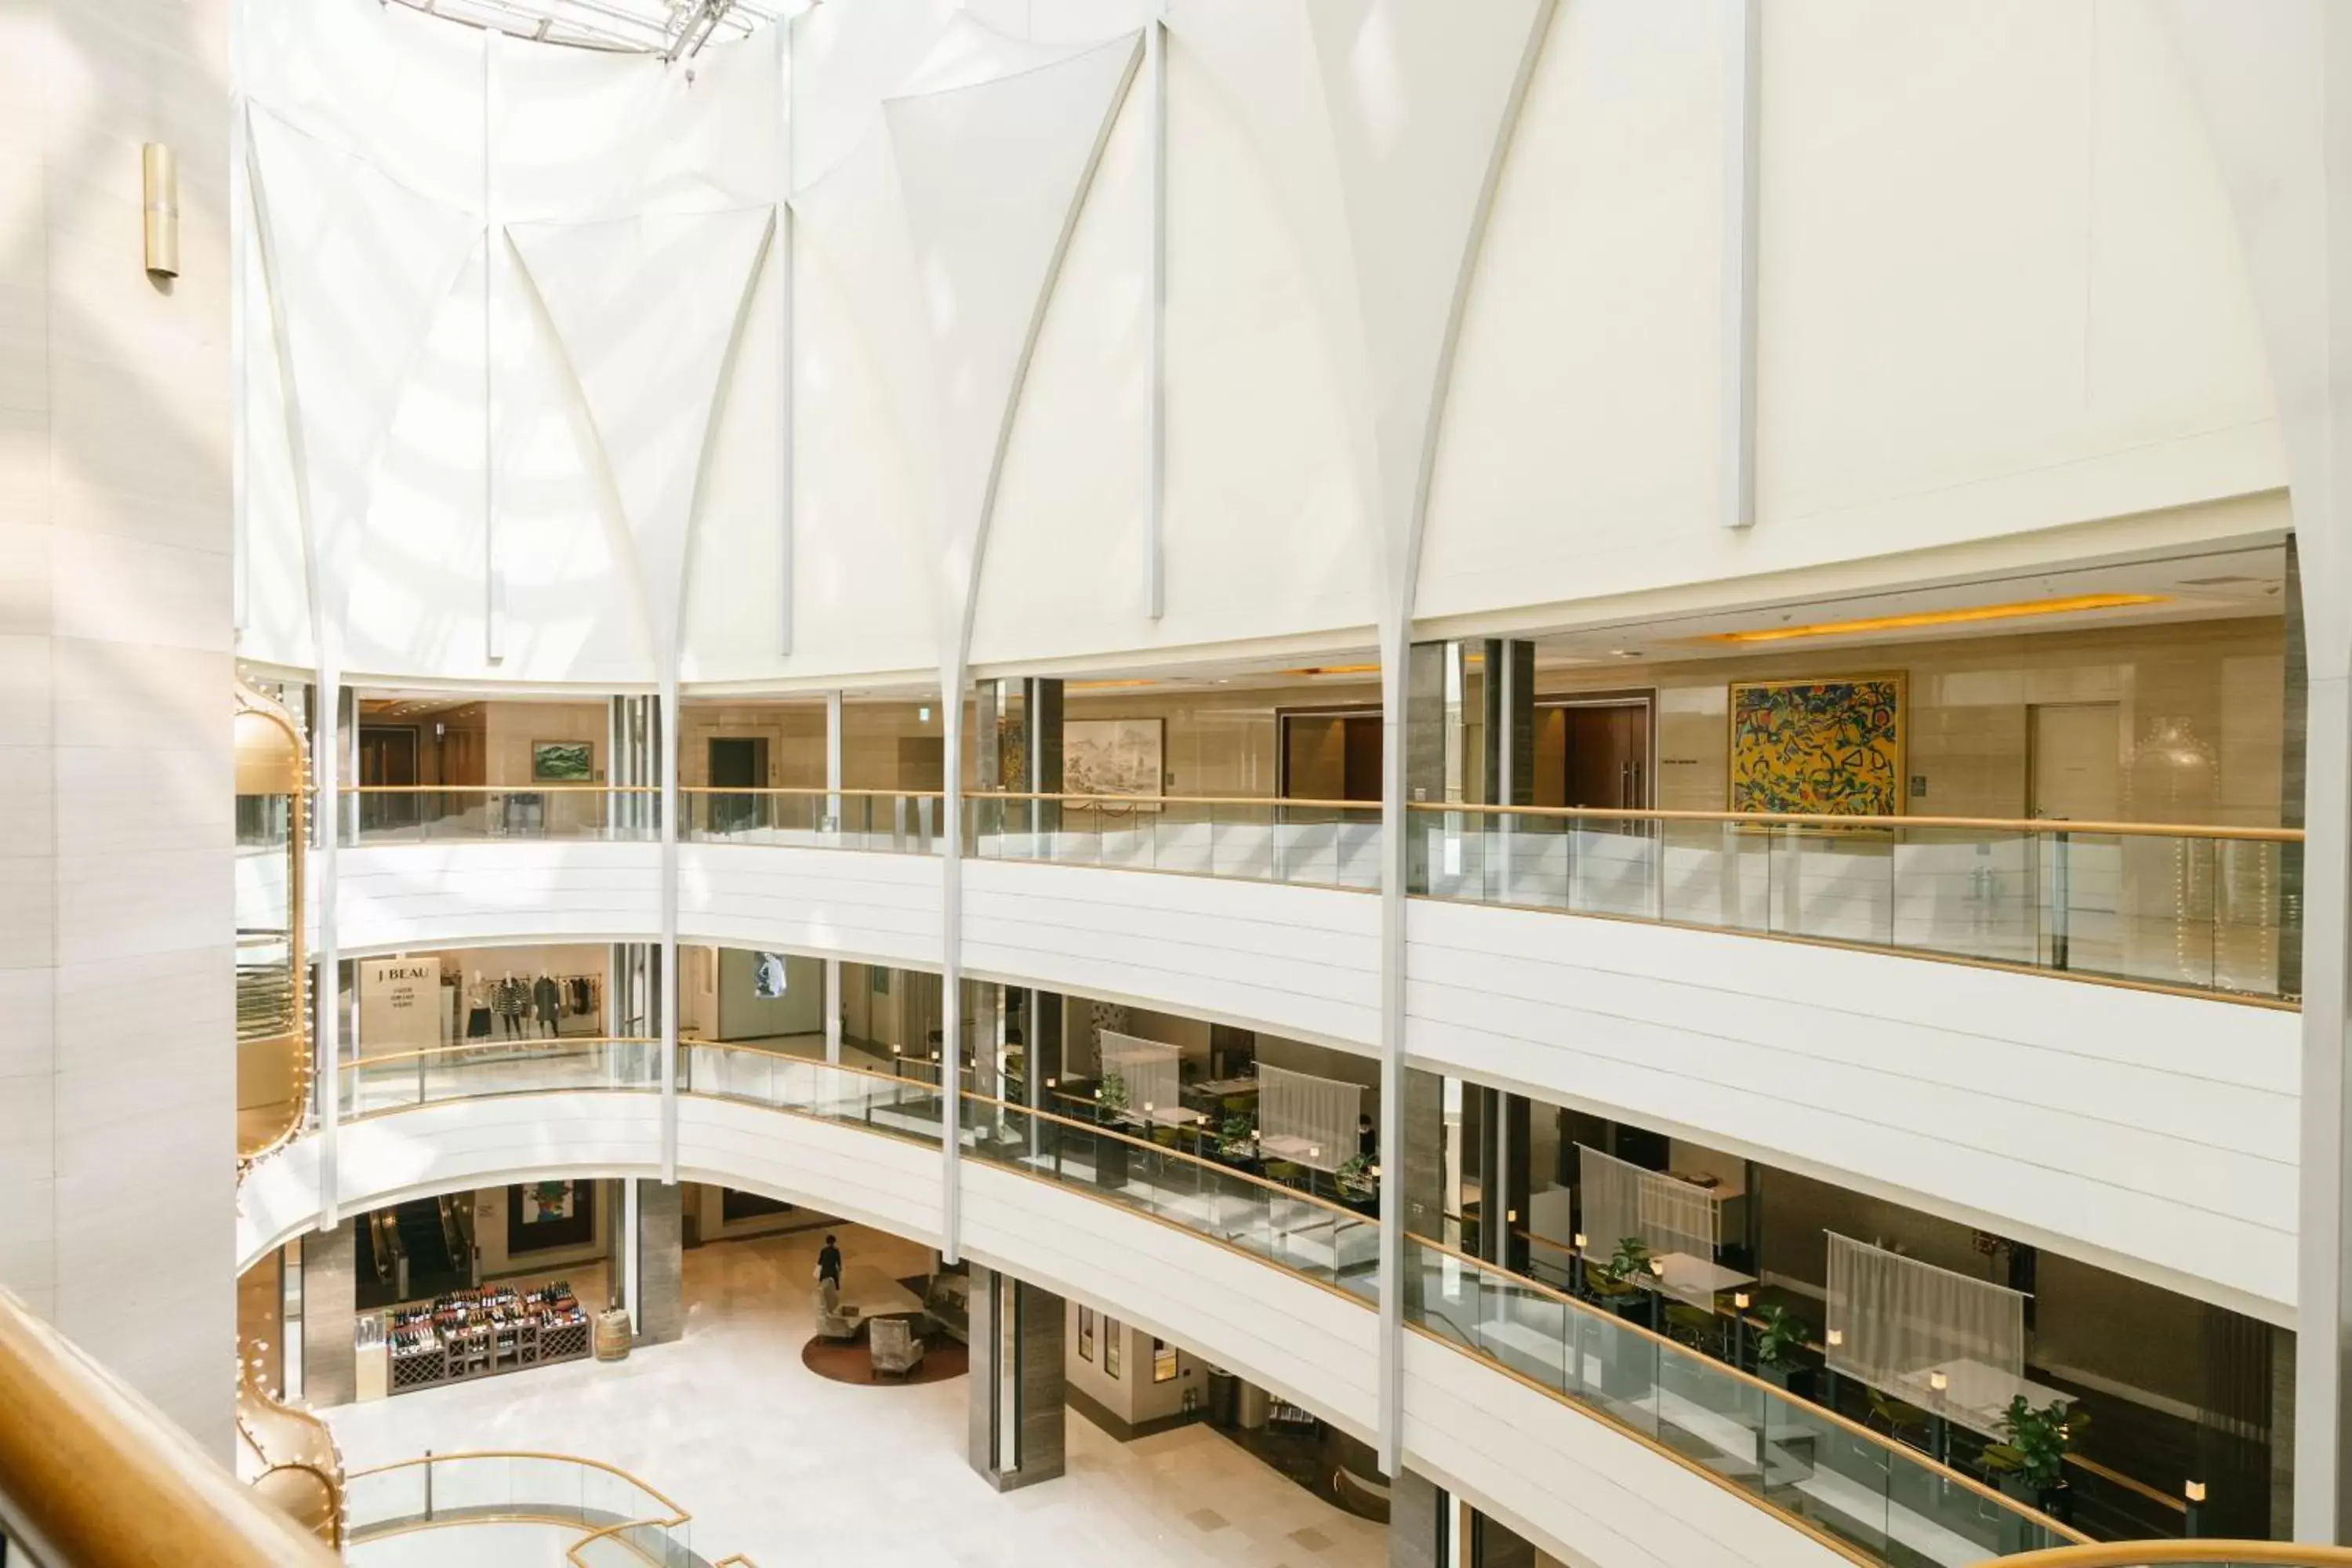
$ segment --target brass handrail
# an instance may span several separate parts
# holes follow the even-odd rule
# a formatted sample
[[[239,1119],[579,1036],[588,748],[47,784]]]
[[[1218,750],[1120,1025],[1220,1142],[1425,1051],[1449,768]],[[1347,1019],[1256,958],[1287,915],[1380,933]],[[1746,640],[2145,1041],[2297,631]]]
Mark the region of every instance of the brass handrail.
[[[1383,807],[1380,800],[1349,801],[1284,796],[1222,796],[1162,795],[1116,795],[970,789],[963,793],[966,803],[994,801],[1026,801],[1134,807],[1150,805],[1225,805],[1256,807],[1290,807],[1379,813]]]
[[[339,1561],[330,1550],[195,1447],[177,1428],[5,1289],[0,1289],[0,1525],[37,1561],[85,1568],[139,1568],[152,1563],[237,1564],[241,1568],[331,1568]]]
[[[2214,1539],[2187,1539],[2094,1543],[2062,1547],[1985,1560],[2004,1568],[2141,1568],[2145,1565],[2197,1564],[2226,1568],[2352,1568],[2352,1547],[2268,1541]]]
[[[1706,1361],[1711,1373],[1719,1373],[1760,1392],[1767,1398],[1799,1408],[1807,1418],[1822,1420],[1990,1501],[2005,1511],[2024,1517],[2063,1538],[2087,1543],[2090,1538],[2035,1509],[2024,1505],[1969,1475],[1813,1402],[1801,1398],[1729,1363],[1717,1362],[1644,1326],[1612,1315],[1559,1289],[1409,1230],[1406,1240],[1469,1265],[1482,1274],[1503,1277],[1513,1288],[1527,1289],[1622,1332],[1627,1331],[1676,1354]],[[2018,1558],[2002,1558],[2003,1564],[2018,1562]],[[1558,1394],[1563,1403],[1578,1404]]]
[[[2300,844],[2306,837],[2302,829],[2081,821],[2055,818],[1981,818],[1955,816],[1760,813],[1643,808],[1562,807],[1439,802],[1408,802],[1408,812],[1586,820],[1681,821],[1843,829],[1858,828],[1962,830],[2012,833],[2197,837]]]
[[[560,1047],[646,1045],[659,1046],[662,1038],[654,1037],[560,1037],[484,1038],[408,1051],[363,1055],[347,1059],[339,1066],[343,1074],[385,1064],[440,1057],[463,1058],[477,1052],[522,1047]],[[681,1045],[707,1043],[681,1040]]]
[[[1014,1102],[1005,1101],[968,1090],[959,1090],[961,1098],[1116,1140],[1164,1157],[1171,1157],[1227,1178],[1247,1183],[1325,1210],[1359,1224],[1379,1224],[1377,1219],[1300,1189],[1248,1173],[1207,1158],[1089,1122]]]
[[[681,784],[677,788],[680,795],[770,795],[820,798],[839,796],[881,798],[944,799],[944,792],[940,790],[892,789],[805,786],[740,786],[689,785]]]
[[[399,785],[379,784],[339,784],[338,794],[354,795],[384,795],[433,794],[539,794],[660,795],[662,785],[613,784],[584,783],[523,783],[501,784],[451,784]]]
[[[412,1468],[475,1461],[520,1459],[571,1465],[603,1472],[635,1489],[667,1511],[665,1515],[623,1520],[587,1531],[566,1552],[566,1561],[576,1568],[589,1568],[581,1553],[594,1542],[628,1530],[647,1527],[672,1529],[689,1523],[694,1517],[667,1496],[634,1475],[614,1465],[577,1456],[527,1450],[477,1450],[424,1456],[354,1472],[347,1479],[352,1482]],[[430,1528],[488,1521],[478,1516],[443,1520],[404,1521],[386,1528],[364,1529],[353,1538],[362,1541],[383,1539]],[[551,1510],[544,1513],[512,1511],[499,1514],[498,1522],[535,1522],[580,1527],[580,1521],[555,1510],[560,1505],[521,1503],[514,1506],[524,1510],[538,1505]],[[757,1568],[748,1557],[738,1554],[711,1566],[717,1568],[737,1563],[741,1568]]]

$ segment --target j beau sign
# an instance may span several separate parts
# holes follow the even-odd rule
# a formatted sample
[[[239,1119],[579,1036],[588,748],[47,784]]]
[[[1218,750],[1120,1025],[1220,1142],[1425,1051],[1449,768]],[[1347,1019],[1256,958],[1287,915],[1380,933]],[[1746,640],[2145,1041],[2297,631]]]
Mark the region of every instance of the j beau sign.
[[[359,961],[359,1039],[361,1054],[367,1057],[432,1048],[444,1043],[444,1005],[438,957],[406,957]]]

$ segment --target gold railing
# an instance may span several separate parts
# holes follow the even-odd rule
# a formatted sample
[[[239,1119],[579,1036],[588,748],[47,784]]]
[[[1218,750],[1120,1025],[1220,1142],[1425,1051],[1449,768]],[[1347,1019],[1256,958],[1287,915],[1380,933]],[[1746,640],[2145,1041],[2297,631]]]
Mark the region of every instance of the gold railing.
[[[331,1568],[335,1553],[199,1450],[173,1425],[5,1289],[0,1289],[0,1526],[37,1561],[61,1568],[142,1568],[163,1563],[209,1568]]]
[[[966,853],[976,858],[1024,860],[1373,891],[1381,886],[1381,805],[1377,802],[1246,796],[1140,796],[975,791],[965,795]]]
[[[1845,946],[2284,1007],[2295,1005],[2293,970],[2281,961],[2300,943],[2299,906],[2288,892],[2299,869],[2303,835],[2298,829],[1919,816],[1839,816],[1413,804],[1408,807],[1407,888],[1416,895]]]
[[[237,1434],[250,1460],[249,1484],[254,1490],[329,1546],[340,1550],[342,1544],[343,1466],[331,1430],[315,1414],[283,1402],[261,1384],[257,1372],[267,1347],[254,1343],[241,1355],[236,1415]]]
[[[2203,1568],[2352,1568],[2352,1547],[2263,1541],[2191,1539],[2170,1541],[2147,1541],[2067,1546],[2001,1559],[2001,1568],[2153,1568],[2157,1565]]]
[[[944,796],[941,792],[790,787],[749,788],[680,786],[680,837],[687,841],[850,849],[898,853],[937,854],[944,844]]]
[[[648,841],[659,839],[660,786],[532,782],[520,784],[340,785],[336,828],[344,846],[371,846],[407,843],[556,840]]]
[[[340,1119],[354,1121],[448,1100],[562,1091],[650,1090],[660,1088],[661,1040],[644,1037],[556,1037],[539,1038],[477,1039],[449,1046],[361,1057],[341,1063],[338,1074]]]
[[[2018,1553],[2090,1538],[1932,1457],[1640,1324],[1439,1242],[1409,1233],[1405,1239],[1405,1326],[1438,1342],[1488,1361],[1525,1385],[1608,1423],[1715,1484],[1775,1510],[1853,1562],[1874,1564],[1907,1559],[1894,1545],[1924,1527],[1982,1547],[2006,1563]],[[1839,1478],[1834,1487],[1805,1484],[1822,1469]]]
[[[491,1524],[539,1524],[578,1529],[583,1534],[565,1552],[574,1568],[604,1568],[609,1563],[653,1564],[659,1568],[702,1568],[691,1547],[691,1514],[652,1486],[613,1465],[580,1457],[533,1451],[490,1450],[432,1455],[355,1472],[348,1479],[349,1540],[354,1545],[421,1531]],[[709,1568],[755,1568],[749,1558],[737,1553]]]

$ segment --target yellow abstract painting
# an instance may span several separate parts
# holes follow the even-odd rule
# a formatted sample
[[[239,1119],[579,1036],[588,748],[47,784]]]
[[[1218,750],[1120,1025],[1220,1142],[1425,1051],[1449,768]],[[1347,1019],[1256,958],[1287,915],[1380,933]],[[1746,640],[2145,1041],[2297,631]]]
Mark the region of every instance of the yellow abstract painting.
[[[1892,816],[1901,812],[1904,756],[1902,677],[1891,675],[1810,680],[1734,683],[1730,688],[1731,737],[1729,809],[1738,813]]]

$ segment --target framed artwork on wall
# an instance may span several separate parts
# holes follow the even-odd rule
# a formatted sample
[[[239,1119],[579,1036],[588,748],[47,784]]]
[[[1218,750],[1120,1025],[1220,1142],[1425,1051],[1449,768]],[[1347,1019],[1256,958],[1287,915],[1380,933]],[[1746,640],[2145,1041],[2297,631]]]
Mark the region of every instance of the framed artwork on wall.
[[[1096,1328],[1097,1322],[1095,1310],[1082,1306],[1076,1309],[1078,1352],[1081,1360],[1091,1363],[1095,1358]]]
[[[531,745],[532,781],[538,783],[585,783],[592,781],[593,748],[591,742],[532,741]]]
[[[592,1180],[568,1181],[556,1180],[508,1186],[508,1252],[512,1257],[530,1252],[588,1245],[595,1240],[595,1184]]]
[[[1164,763],[1164,721],[1156,719],[1066,720],[1064,726],[1064,791],[1073,795],[1156,797],[1163,794]]]
[[[1119,1379],[1121,1369],[1121,1349],[1122,1332],[1118,1321],[1107,1317],[1102,1320],[1102,1365],[1107,1375],[1115,1380]]]
[[[1905,736],[1904,679],[1899,673],[1801,680],[1736,682],[1730,686],[1729,810],[1735,813],[1883,816],[1900,815],[1904,799]]]
[[[1179,1375],[1178,1353],[1174,1346],[1162,1340],[1155,1338],[1153,1342],[1152,1380],[1155,1384],[1174,1381]]]

